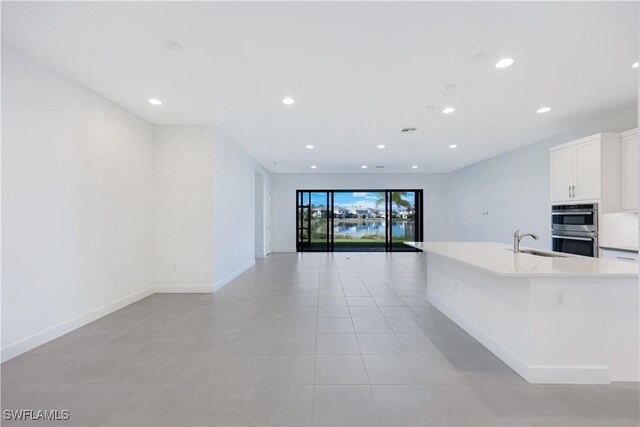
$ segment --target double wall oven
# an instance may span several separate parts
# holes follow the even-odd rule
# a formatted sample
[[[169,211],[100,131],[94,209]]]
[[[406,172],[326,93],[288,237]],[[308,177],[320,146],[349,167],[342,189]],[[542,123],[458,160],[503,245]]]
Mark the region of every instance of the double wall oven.
[[[578,204],[576,205],[558,205],[552,206],[552,243],[553,251],[579,255],[593,257],[598,257],[598,204]]]

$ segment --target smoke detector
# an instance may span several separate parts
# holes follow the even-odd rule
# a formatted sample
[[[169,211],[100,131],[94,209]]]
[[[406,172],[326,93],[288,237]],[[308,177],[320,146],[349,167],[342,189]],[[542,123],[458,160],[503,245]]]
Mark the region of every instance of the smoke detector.
[[[165,48],[172,51],[178,51],[182,50],[182,46],[178,43],[172,40],[166,40],[162,42]]]

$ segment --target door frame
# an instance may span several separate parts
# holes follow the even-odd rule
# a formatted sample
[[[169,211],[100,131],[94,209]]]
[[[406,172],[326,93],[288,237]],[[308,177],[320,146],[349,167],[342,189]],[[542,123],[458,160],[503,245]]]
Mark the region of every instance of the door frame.
[[[307,189],[296,189],[296,219],[295,223],[296,247],[297,252],[335,252],[334,237],[334,197],[335,193],[363,192],[376,193],[385,193],[385,252],[394,252],[392,231],[393,221],[389,220],[392,212],[391,193],[398,192],[408,192],[416,194],[414,202],[416,211],[415,218],[416,235],[419,242],[423,241],[424,231],[424,193],[422,189]],[[311,193],[327,193],[327,242],[326,249],[315,249],[311,247],[311,218],[312,214],[311,207]],[[307,209],[308,211],[306,228],[300,221],[300,210]],[[307,229],[307,242],[302,241],[300,232]],[[308,193],[308,205],[304,205],[304,193]],[[420,250],[406,249],[405,252],[416,251]]]
[[[266,256],[265,245],[265,234],[264,193],[264,176],[256,170],[254,173],[254,201],[255,205],[254,208],[255,215],[254,219],[255,239],[255,258],[263,258]]]

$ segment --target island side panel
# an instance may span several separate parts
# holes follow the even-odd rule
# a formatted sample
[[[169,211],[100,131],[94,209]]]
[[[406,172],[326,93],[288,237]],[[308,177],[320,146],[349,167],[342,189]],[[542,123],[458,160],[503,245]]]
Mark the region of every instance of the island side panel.
[[[427,253],[427,300],[435,306],[527,380],[529,375],[529,319],[528,315],[529,295],[529,278],[500,277],[433,253]]]
[[[637,278],[610,280],[606,287],[607,315],[607,329],[608,357],[611,367],[611,381],[640,381],[640,322],[639,299],[639,284]]]
[[[609,279],[601,278],[536,278],[531,280],[530,314],[531,318],[531,352],[530,363],[531,381],[537,383],[582,383],[589,384],[610,382],[611,376],[610,364],[607,355],[607,316],[606,289]]]

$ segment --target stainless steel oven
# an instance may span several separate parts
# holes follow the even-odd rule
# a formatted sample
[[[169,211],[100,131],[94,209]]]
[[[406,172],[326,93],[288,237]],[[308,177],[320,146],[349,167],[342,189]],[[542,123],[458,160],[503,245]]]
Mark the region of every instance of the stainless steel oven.
[[[552,234],[552,251],[592,257],[598,257],[598,238],[596,233],[584,233],[576,232],[560,233],[561,232]]]
[[[598,204],[582,204],[580,205],[562,205],[552,206],[552,227],[553,231],[570,232],[568,231],[583,232],[598,232]]]
[[[553,251],[586,256],[593,257],[598,257],[598,204],[582,204],[580,205],[560,205],[552,207],[552,246]]]

